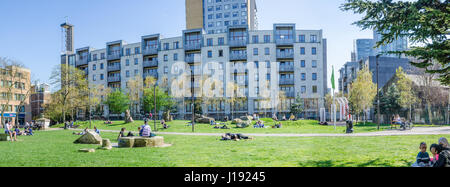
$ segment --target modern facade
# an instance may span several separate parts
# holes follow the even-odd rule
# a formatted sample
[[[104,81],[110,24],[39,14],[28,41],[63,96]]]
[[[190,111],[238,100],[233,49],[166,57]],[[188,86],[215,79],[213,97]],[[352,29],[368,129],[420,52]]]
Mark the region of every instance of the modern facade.
[[[256,0],[186,0],[186,25],[188,30],[194,29],[198,29],[203,28],[207,34],[218,34],[223,33],[228,31],[228,27],[233,26],[244,26],[248,27],[248,30],[257,30],[258,25],[256,13],[257,13]]]
[[[370,56],[376,56],[374,46],[374,40],[372,39],[358,39],[356,40],[355,40],[356,56],[356,61],[354,61],[354,62],[365,59],[366,58]]]
[[[389,44],[383,45],[375,49],[375,53],[374,56],[378,54],[381,54],[381,56],[390,57],[398,57],[398,55],[394,54],[386,54],[387,52],[394,51],[407,51],[408,49],[408,39],[404,37],[399,37],[401,38],[398,38]],[[374,31],[373,34],[374,46],[377,42],[381,41],[382,36],[381,35],[379,32]]]
[[[30,95],[31,115],[34,120],[39,118],[43,115],[44,111],[43,105],[47,103],[48,103],[49,100],[51,95],[48,84],[43,83],[41,84],[37,84],[32,86],[32,94]]]
[[[273,30],[251,30],[246,26],[230,26],[224,33],[206,34],[203,29],[184,30],[181,36],[170,38],[161,38],[160,34],[141,36],[141,42],[129,44],[121,40],[106,43],[105,48],[99,50],[88,47],[77,49],[74,54],[60,56],[69,63],[85,71],[88,77],[89,83],[112,88],[118,88],[127,91],[127,81],[137,76],[144,78],[151,76],[157,78],[159,86],[165,88],[177,101],[178,109],[175,118],[188,118],[192,114],[191,95],[193,88],[195,100],[207,98],[219,100],[213,103],[201,102],[203,113],[217,118],[254,114],[265,115],[269,117],[273,114],[281,115],[289,113],[290,104],[294,102],[296,95],[304,98],[307,109],[305,118],[318,118],[319,109],[323,107],[324,97],[327,91],[327,75],[326,40],[322,35],[322,30],[297,30],[295,24],[274,24]],[[236,97],[240,99],[236,105],[231,105],[223,100],[231,97]]]
[[[1,73],[7,76],[1,77],[0,88],[0,103],[1,109],[6,108],[3,116],[0,116],[0,120],[9,121],[15,125],[16,123],[16,117],[19,125],[23,125],[27,121],[31,121],[31,108],[30,103],[28,98],[31,84],[30,81],[30,74],[31,74],[29,69],[14,66],[6,68],[7,69],[6,73],[4,69],[0,69]],[[10,73],[15,73],[17,76],[9,76]]]

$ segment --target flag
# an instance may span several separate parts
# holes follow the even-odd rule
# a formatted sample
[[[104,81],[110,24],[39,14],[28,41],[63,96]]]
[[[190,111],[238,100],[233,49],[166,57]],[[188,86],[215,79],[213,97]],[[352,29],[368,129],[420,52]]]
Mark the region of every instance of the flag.
[[[332,89],[335,90],[335,81],[334,70],[334,66],[332,66],[332,75],[331,79]]]

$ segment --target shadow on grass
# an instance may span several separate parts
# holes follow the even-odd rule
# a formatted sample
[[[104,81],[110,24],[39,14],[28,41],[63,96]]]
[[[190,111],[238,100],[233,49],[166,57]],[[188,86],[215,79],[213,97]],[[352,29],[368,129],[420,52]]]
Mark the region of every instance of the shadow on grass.
[[[380,160],[381,159],[376,159],[361,163],[350,162],[336,161],[329,160],[315,161],[310,161],[298,163],[300,167],[397,167],[399,166],[394,166],[393,163]],[[412,163],[405,160],[400,160],[400,162],[402,162],[403,167],[407,167],[411,165]]]

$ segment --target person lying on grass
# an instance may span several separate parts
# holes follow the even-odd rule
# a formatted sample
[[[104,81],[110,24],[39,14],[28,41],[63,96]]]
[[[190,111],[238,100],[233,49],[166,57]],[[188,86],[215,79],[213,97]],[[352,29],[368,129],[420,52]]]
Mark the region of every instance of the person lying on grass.
[[[225,125],[221,127],[218,125],[215,126],[214,129],[229,129],[229,128],[225,123]]]
[[[252,140],[255,138],[253,137],[249,137],[239,133],[237,134],[227,133],[223,135],[222,134],[222,139],[220,140],[224,141],[228,141],[231,140],[238,141],[242,139],[247,140]]]
[[[82,132],[78,133],[73,132],[73,135],[83,135],[87,133],[88,129],[89,128],[85,128]]]

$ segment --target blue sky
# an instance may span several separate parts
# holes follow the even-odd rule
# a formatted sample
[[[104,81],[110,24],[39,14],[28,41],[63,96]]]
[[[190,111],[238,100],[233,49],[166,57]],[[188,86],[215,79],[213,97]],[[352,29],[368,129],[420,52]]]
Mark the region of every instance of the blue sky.
[[[182,31],[185,27],[185,0],[0,0],[0,56],[7,57],[20,61],[32,71],[32,78],[47,82],[55,65],[59,65],[61,46],[61,30],[59,25],[65,21],[65,17],[69,16],[69,22],[75,25],[74,37],[75,48],[90,46],[97,49],[104,48],[107,42],[123,39],[129,43],[139,42],[141,36],[151,34],[160,33],[164,37],[171,37],[180,36]],[[367,30],[363,31],[359,28],[350,24],[362,17],[348,12],[343,12],[338,8],[345,0],[257,0],[259,29],[265,30],[273,28],[273,23],[296,23],[297,29],[322,29],[324,36],[328,41],[328,81],[331,88],[331,65],[335,67],[336,81],[339,75],[337,71],[346,62],[350,60],[350,53],[353,49],[353,40],[359,38],[372,38],[372,31]]]

